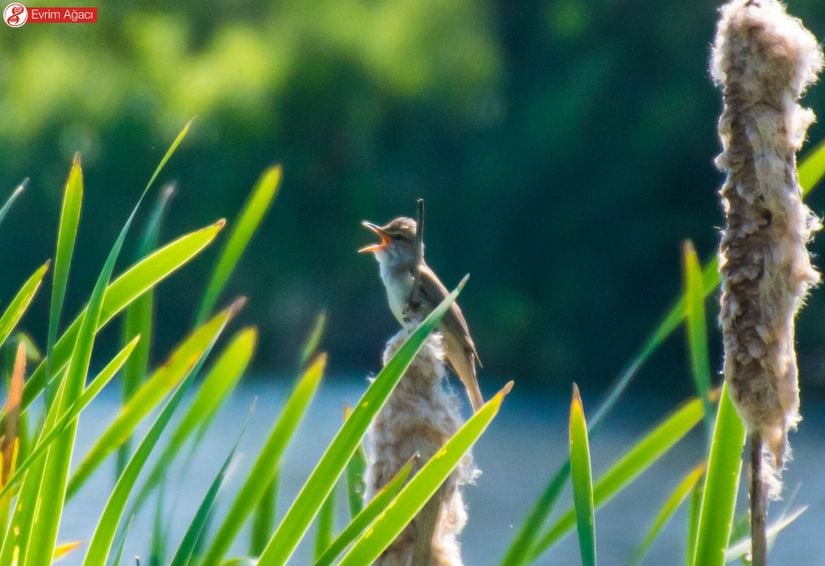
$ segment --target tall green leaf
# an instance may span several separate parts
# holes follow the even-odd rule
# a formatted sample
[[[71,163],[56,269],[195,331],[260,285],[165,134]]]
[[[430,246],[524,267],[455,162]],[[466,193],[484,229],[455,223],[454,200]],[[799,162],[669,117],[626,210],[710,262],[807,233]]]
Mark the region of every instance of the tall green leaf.
[[[345,466],[356,450],[370,423],[379,412],[427,338],[436,328],[466,282],[466,276],[459,285],[415,330],[372,382],[351,415],[340,429],[304,485],[262,554],[259,562],[261,566],[282,565],[287,562],[319,511],[322,504],[344,471]]]
[[[143,337],[133,356],[129,359],[125,367],[122,382],[122,395],[124,402],[129,400],[147,374],[149,369],[153,330],[154,291],[150,289],[130,305],[126,310],[123,326],[123,342],[128,343],[136,334]],[[163,216],[167,206],[175,191],[175,184],[167,184],[163,188],[147,221],[139,244],[136,259],[139,260],[151,253],[158,245]],[[116,475],[120,474],[128,460],[130,452],[128,441],[119,449],[116,470]]]
[[[578,388],[574,383],[569,422],[569,440],[573,496],[576,521],[582,566],[596,566],[595,511],[589,442],[584,411]]]
[[[338,489],[336,485],[331,492],[322,506],[317,519],[316,534],[314,550],[314,560],[318,560],[333,541],[335,536],[335,519]]]
[[[703,417],[703,406],[701,400],[695,399],[684,404],[647,433],[599,478],[594,487],[594,502],[597,508],[609,501],[613,496],[638,477],[664,455],[680,440],[690,432]],[[574,509],[570,509],[551,525],[532,550],[531,559],[536,559],[574,527],[576,518]]]
[[[353,541],[357,539],[372,522],[387,509],[404,486],[411,472],[415,461],[420,456],[416,455],[412,457],[384,487],[376,493],[372,500],[358,513],[327,548],[322,556],[316,561],[315,566],[329,566],[337,556],[345,550]]]
[[[22,286],[10,303],[0,318],[0,345],[4,344],[19,322],[27,310],[39,288],[46,273],[49,267],[48,261],[33,273]]]
[[[124,273],[107,288],[98,325],[98,331],[133,301],[162,281],[172,273],[190,261],[211,243],[226,223],[222,220],[211,225],[180,237],[133,266]],[[56,343],[54,350],[54,371],[59,372],[67,363],[71,356],[85,310],[85,308]],[[45,384],[45,362],[41,362],[24,386],[23,407],[27,407],[42,391]]]
[[[154,464],[145,482],[131,504],[130,514],[137,514],[152,491],[163,478],[181,449],[197,428],[206,426],[213,420],[220,407],[231,394],[237,384],[246,371],[257,346],[258,332],[254,327],[246,327],[237,332],[212,365],[198,389],[194,399],[170,436],[168,442]]]
[[[320,354],[298,381],[293,392],[285,404],[267,440],[251,468],[244,483],[238,492],[204,556],[204,564],[214,564],[220,562],[226,553],[247,519],[266,492],[277,472],[281,456],[303,417],[320,384],[326,364],[326,354]]]
[[[634,564],[641,564],[642,560],[649,549],[653,544],[663,529],[677,511],[692,492],[703,476],[706,468],[706,463],[702,462],[686,474],[673,491],[659,510],[644,540],[634,555]]]
[[[281,180],[282,170],[280,164],[266,169],[253,189],[251,194],[234,224],[226,244],[222,251],[207,285],[206,291],[198,311],[197,321],[202,321],[208,316],[218,299],[230,276],[275,197]]]
[[[120,410],[112,422],[99,436],[75,470],[68,487],[67,497],[72,497],[91,475],[105,458],[125,442],[142,419],[173,389],[189,375],[217,338],[230,318],[241,306],[233,305],[215,316],[188,336],[178,345],[165,363],[161,365]]]
[[[46,354],[47,358],[46,373],[48,380],[52,375],[52,366],[50,362],[59,329],[69,274],[80,217],[83,195],[83,176],[79,152],[75,157],[69,173],[65,187],[59,223],[57,239],[52,293],[49,314]],[[50,406],[53,400],[54,391],[49,386],[46,391],[46,405]]]
[[[731,401],[726,383],[722,389],[722,394],[717,413],[704,486],[694,558],[694,566],[720,566],[724,563],[734,515],[741,468],[741,455],[745,443],[746,431],[745,425]]]
[[[29,180],[28,178],[25,178],[15,189],[6,201],[0,208],[0,224],[2,222],[14,203],[19,197],[25,189],[28,184]]]
[[[188,386],[196,372],[191,371],[209,352],[220,334],[227,324],[243,306],[245,301],[241,298],[216,315],[191,335],[197,337],[201,349],[192,356],[186,343],[168,360],[168,366],[182,368],[186,377],[178,383],[177,387],[146,434],[119,478],[101,514],[84,560],[84,566],[105,566],[121,519],[129,497],[133,490],[141,471],[164,430],[183,399]],[[211,328],[215,324],[220,325],[216,332],[200,332],[204,328]],[[132,401],[138,398],[138,392]],[[207,342],[203,343],[205,337]]]
[[[514,383],[510,382],[479,409],[415,475],[403,488],[395,498],[356,541],[340,562],[340,566],[353,566],[371,564],[386,549],[432,497],[458,464],[464,455],[480,437],[497,414],[505,395],[509,392]]]
[[[705,298],[701,270],[697,254],[691,242],[687,240],[683,247],[683,259],[684,285],[686,301],[686,312],[687,332],[692,374],[697,394],[704,404],[705,408],[705,418],[709,437],[713,427],[713,416],[710,398],[711,374],[708,351],[707,327],[704,304]]]

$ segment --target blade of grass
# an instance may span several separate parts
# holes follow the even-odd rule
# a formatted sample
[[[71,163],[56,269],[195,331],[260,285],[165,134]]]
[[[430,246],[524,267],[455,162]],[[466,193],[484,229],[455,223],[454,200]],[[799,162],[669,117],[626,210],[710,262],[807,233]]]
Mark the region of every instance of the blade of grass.
[[[744,446],[746,433],[745,426],[728,394],[727,386],[724,384],[717,413],[704,486],[694,553],[694,566],[719,566],[725,563],[725,556],[733,520],[741,469],[741,454]]]
[[[38,459],[49,446],[52,441],[56,438],[66,429],[68,425],[75,421],[83,410],[91,403],[105,386],[117,373],[131,354],[140,338],[139,335],[123,348],[101,371],[83,392],[78,400],[57,420],[50,419],[50,421],[55,422],[54,426],[47,429],[45,425],[34,449],[18,467],[15,473],[3,487],[0,496],[4,495],[20,481],[30,465]]]
[[[53,351],[59,329],[72,258],[79,224],[84,189],[83,184],[83,175],[79,153],[76,153],[70,170],[64,191],[57,238],[52,293],[50,304],[46,354],[48,360],[53,359]],[[50,407],[53,401],[54,393],[53,387],[46,387],[46,407]],[[51,379],[53,370],[51,363],[47,361],[46,370],[47,382]]]
[[[198,541],[201,537],[214,508],[218,493],[222,486],[230,465],[233,460],[239,444],[248,423],[248,418],[246,423],[219,471],[211,484],[194,517],[183,537],[179,546],[169,566],[186,566],[197,562],[193,561],[198,545]]]
[[[223,403],[229,396],[248,367],[257,346],[258,332],[254,327],[247,327],[237,332],[215,361],[195,394],[195,398],[171,435],[168,442],[159,456],[141,489],[133,499],[129,514],[137,514],[151,493],[163,478],[186,441],[197,427],[207,424],[212,420]]]
[[[569,422],[569,440],[572,482],[574,505],[580,552],[582,566],[596,566],[595,511],[589,443],[583,406],[578,388],[574,382]]]
[[[255,509],[253,515],[250,536],[250,547],[249,551],[251,555],[256,556],[260,555],[267,543],[271,532],[273,532],[275,519],[280,470],[278,469],[275,473],[273,480],[268,484]]]
[[[350,522],[327,548],[321,557],[316,561],[315,566],[329,566],[337,556],[343,552],[353,541],[361,535],[364,531],[378,516],[384,512],[406,483],[415,461],[419,457],[416,453],[398,472],[374,497]]]
[[[127,343],[139,334],[143,337],[132,357],[128,360],[124,370],[122,382],[122,397],[124,402],[128,402],[148,373],[149,368],[153,331],[154,291],[149,290],[127,307],[123,327],[123,342]],[[152,252],[158,244],[163,216],[167,206],[175,191],[175,184],[166,184],[162,190],[145,226],[139,246],[136,259],[140,260]],[[129,440],[119,449],[116,470],[116,477],[121,473],[130,455]]]
[[[347,466],[346,473],[346,483],[349,509],[351,519],[360,513],[363,508],[363,499],[365,491],[364,477],[366,469],[366,459],[363,447],[360,444]],[[352,411],[350,407],[345,407],[344,414],[345,420],[348,418]]]
[[[323,502],[344,471],[345,466],[360,443],[370,423],[380,410],[429,335],[433,332],[467,281],[466,275],[457,288],[419,325],[369,386],[351,415],[340,429],[304,485],[264,550],[259,561],[260,566],[282,565],[287,562],[317,514]]]
[[[602,420],[613,408],[620,397],[645,363],[671,333],[678,327],[685,316],[685,298],[683,294],[673,305],[611,387],[606,396],[590,420],[589,433],[592,438]],[[544,490],[519,530],[502,562],[502,566],[522,566],[528,561],[531,551],[569,476],[569,461],[564,461],[549,479]],[[804,195],[813,190],[825,174],[825,142],[823,142],[800,161],[799,170],[800,183]],[[714,256],[704,266],[701,273],[705,298],[719,286],[718,258]]]
[[[646,553],[656,540],[661,532],[676,512],[690,495],[703,476],[706,468],[706,462],[702,462],[685,475],[659,510],[644,540],[635,553],[634,558],[634,564],[641,564]]]
[[[317,526],[314,550],[314,560],[318,560],[333,541],[334,537],[336,505],[337,501],[338,486],[335,485],[320,510],[317,521]]]
[[[686,566],[693,566],[694,560],[694,555],[696,544],[696,539],[698,531],[699,517],[703,495],[703,483],[699,481],[692,491],[689,510],[688,527],[688,533],[686,549]]]
[[[267,440],[251,468],[244,483],[238,492],[204,556],[203,563],[208,564],[218,564],[229,548],[248,517],[265,494],[277,471],[281,457],[289,441],[303,417],[319,386],[326,366],[326,354],[320,354],[298,381],[293,392],[285,404]]]
[[[105,566],[121,519],[126,505],[140,473],[153,449],[183,399],[187,389],[196,373],[191,369],[198,364],[198,360],[207,356],[224,327],[244,305],[244,299],[236,301],[226,309],[214,316],[204,327],[217,320],[223,322],[218,334],[213,335],[211,341],[195,359],[190,358],[186,360],[191,365],[185,378],[179,384],[142,440],[117,482],[101,514],[84,560],[84,566]],[[170,360],[170,365],[176,365],[176,360]]]
[[[594,487],[594,502],[597,508],[606,503],[617,493],[647,470],[674,446],[680,440],[690,432],[703,417],[703,405],[699,399],[693,399],[675,411],[647,433],[599,478]],[[531,559],[535,560],[556,542],[576,526],[576,518],[574,509],[569,509],[543,535],[532,550]]]
[[[785,514],[769,526],[767,532],[770,545],[779,533],[799,518],[808,508],[807,505],[799,508],[787,515]],[[734,561],[750,553],[751,541],[749,536],[728,548],[725,554],[725,559],[728,563]]]
[[[33,273],[26,281],[9,304],[0,318],[0,345],[4,344],[29,307],[42,282],[42,280],[48,270],[50,262],[46,262]]]
[[[199,322],[205,319],[213,309],[230,276],[275,197],[281,180],[282,170],[280,164],[266,169],[258,181],[233,226],[226,244],[221,253],[210,278],[196,318]]]
[[[431,498],[458,464],[464,455],[480,437],[497,414],[504,398],[512,387],[513,382],[509,382],[506,386],[479,409],[415,475],[361,536],[355,542],[350,550],[341,560],[339,566],[349,566],[370,564],[378,558]]]
[[[16,201],[25,189],[28,184],[29,180],[28,178],[25,178],[15,189],[0,209],[0,224],[2,223],[15,201]]]
[[[311,330],[302,348],[299,359],[298,368],[303,369],[318,349],[326,327],[326,313],[322,312],[317,315]]]
[[[701,270],[697,254],[691,242],[686,241],[683,248],[684,295],[686,299],[686,318],[688,342],[692,374],[697,395],[704,403],[707,434],[709,440],[713,427],[713,418],[712,405],[710,399],[711,373],[708,352],[707,328],[704,303],[705,299]]]
[[[105,458],[119,447],[130,435],[143,418],[174,388],[187,377],[209,349],[223,330],[228,321],[241,306],[233,305],[215,316],[188,336],[178,345],[165,363],[150,377],[121,409],[113,421],[99,436],[75,470],[68,487],[67,497],[72,498]]]
[[[221,220],[209,226],[182,236],[130,268],[110,285],[105,295],[97,331],[104,327],[110,320],[141,295],[155,286],[195,257],[212,242],[226,222]],[[54,349],[54,367],[56,372],[63,368],[71,357],[73,346],[86,310],[84,310],[69,327],[57,342]],[[45,384],[45,363],[41,362],[24,387],[23,407],[27,407],[41,392]]]

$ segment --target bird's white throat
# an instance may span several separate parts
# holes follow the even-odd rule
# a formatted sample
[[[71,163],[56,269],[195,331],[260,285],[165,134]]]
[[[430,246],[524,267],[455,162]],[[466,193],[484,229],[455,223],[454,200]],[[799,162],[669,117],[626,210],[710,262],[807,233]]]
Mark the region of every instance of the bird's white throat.
[[[403,313],[412,290],[413,278],[411,271],[408,266],[403,265],[394,258],[383,252],[378,252],[376,256],[380,269],[380,276],[387,292],[388,301],[391,311],[398,321],[404,326],[404,318]]]

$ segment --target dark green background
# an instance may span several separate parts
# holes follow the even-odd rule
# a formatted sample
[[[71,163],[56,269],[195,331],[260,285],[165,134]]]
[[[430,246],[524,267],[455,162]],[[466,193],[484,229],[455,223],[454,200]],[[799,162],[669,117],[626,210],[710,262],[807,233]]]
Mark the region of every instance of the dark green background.
[[[566,389],[571,380],[593,385],[610,380],[636,349],[681,288],[680,242],[691,237],[704,258],[713,254],[721,217],[715,192],[722,178],[711,163],[719,147],[714,127],[721,102],[706,67],[715,19],[715,2],[574,1],[373,0],[188,2],[103,5],[97,26],[46,25],[0,30],[0,186],[8,193],[23,176],[31,176],[31,186],[0,229],[0,300],[6,301],[28,273],[52,254],[61,189],[74,151],[81,150],[86,174],[86,199],[68,306],[72,313],[84,302],[106,252],[150,172],[184,121],[197,114],[196,127],[163,176],[180,183],[163,239],[235,214],[261,170],[274,161],[285,164],[283,190],[228,290],[252,298],[243,321],[262,326],[262,340],[257,360],[260,371],[289,370],[316,312],[326,307],[331,323],[325,340],[335,371],[363,373],[376,368],[383,341],[394,328],[372,259],[354,253],[372,237],[358,225],[365,218],[381,222],[401,213],[413,214],[415,197],[426,197],[428,259],[450,288],[468,271],[473,275],[461,299],[485,365],[488,392],[506,376]],[[215,249],[160,288],[157,357],[188,327]],[[816,291],[801,320],[799,340],[805,380],[822,380],[819,356],[825,324],[825,290]],[[684,392],[690,388],[681,340],[677,337],[655,361],[646,386]],[[821,38],[825,38],[825,13],[820,0],[793,0],[789,7]],[[25,324],[43,342],[48,301],[43,292]],[[804,101],[825,116],[825,87],[818,86]],[[815,193],[810,201],[817,212],[825,212],[825,195]],[[811,139],[825,138],[825,127],[814,125]]]

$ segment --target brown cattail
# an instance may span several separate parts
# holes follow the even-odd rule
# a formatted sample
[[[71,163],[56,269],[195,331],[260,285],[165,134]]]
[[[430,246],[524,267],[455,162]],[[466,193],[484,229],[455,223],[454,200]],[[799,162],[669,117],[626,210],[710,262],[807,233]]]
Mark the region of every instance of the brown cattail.
[[[771,454],[772,471],[777,482],[773,494],[778,495],[778,475],[787,456],[787,432],[797,425],[799,400],[794,339],[794,318],[809,289],[819,281],[819,275],[812,265],[805,245],[821,223],[802,202],[795,157],[814,118],[812,111],[801,107],[796,103],[823,67],[822,53],[813,35],[776,0],[733,0],[722,8],[712,55],[712,76],[723,89],[724,110],[718,125],[723,150],[715,163],[728,176],[720,191],[726,222],[719,249],[722,290],[720,319],[724,342],[724,375],[736,405],[751,430]]]
[[[365,499],[369,502],[382,487],[388,483],[408,460],[418,454],[412,473],[416,473],[446,442],[461,426],[458,397],[450,390],[446,380],[444,353],[441,336],[436,333],[427,340],[385,405],[370,427],[365,440],[367,464]],[[461,485],[472,482],[478,474],[468,452],[459,466],[437,492],[431,501],[376,562],[379,566],[411,566],[415,565],[460,566],[462,562],[457,537],[467,520],[467,514],[460,489]],[[410,329],[402,329],[388,341],[383,358],[385,365],[411,333]]]

